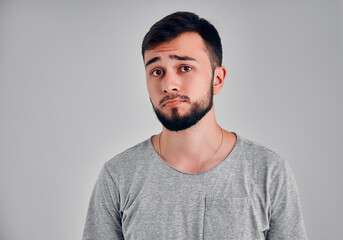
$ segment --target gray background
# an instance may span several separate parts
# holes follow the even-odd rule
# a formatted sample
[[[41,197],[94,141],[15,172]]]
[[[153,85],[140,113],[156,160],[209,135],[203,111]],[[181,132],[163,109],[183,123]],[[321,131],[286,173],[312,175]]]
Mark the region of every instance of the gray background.
[[[225,128],[266,146],[288,160],[297,179],[309,239],[341,239],[343,234],[342,151],[342,79],[343,34],[342,1],[223,1],[111,1],[0,1],[0,160],[0,240],[27,240],[72,240],[81,238],[90,195],[98,174],[104,162],[125,149],[159,132],[161,128],[151,108],[145,84],[145,75],[140,52],[140,45],[143,37],[153,23],[169,13],[179,10],[193,11],[211,21],[218,29],[221,35],[224,51],[224,64],[229,72],[223,91],[214,99],[218,122]]]

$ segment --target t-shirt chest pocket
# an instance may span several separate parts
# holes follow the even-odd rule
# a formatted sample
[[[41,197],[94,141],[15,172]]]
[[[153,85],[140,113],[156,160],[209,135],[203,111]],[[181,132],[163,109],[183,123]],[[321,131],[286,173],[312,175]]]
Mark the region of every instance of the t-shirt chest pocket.
[[[228,239],[245,240],[245,231],[247,215],[247,211],[249,207],[249,202],[248,198],[242,198],[228,197],[216,198],[206,197],[205,200],[204,233],[204,240],[213,239],[220,240]]]

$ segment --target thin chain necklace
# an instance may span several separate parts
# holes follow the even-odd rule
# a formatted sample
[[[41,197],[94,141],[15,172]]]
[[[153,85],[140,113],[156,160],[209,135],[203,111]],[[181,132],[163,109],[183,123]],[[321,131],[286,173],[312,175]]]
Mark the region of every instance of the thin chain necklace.
[[[219,146],[216,150],[211,156],[197,172],[198,173],[200,173],[210,161],[219,150],[221,148],[223,141],[224,134],[224,130],[221,128],[222,133],[221,142]],[[161,153],[160,145],[161,141],[161,137],[163,130],[159,136],[158,143],[158,153],[161,158],[162,158]]]

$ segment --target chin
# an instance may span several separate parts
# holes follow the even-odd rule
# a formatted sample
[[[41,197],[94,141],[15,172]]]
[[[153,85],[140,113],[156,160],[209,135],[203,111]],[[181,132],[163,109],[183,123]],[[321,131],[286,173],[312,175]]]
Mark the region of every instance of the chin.
[[[173,108],[171,108],[170,113],[168,115],[169,118],[176,118],[174,117],[178,118],[186,116],[191,112],[189,111],[187,111],[183,109],[181,109],[177,107]]]

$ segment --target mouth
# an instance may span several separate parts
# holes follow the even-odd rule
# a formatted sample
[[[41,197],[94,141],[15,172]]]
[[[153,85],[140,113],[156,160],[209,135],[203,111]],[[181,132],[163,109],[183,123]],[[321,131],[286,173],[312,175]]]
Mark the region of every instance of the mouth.
[[[172,95],[167,95],[162,98],[159,104],[163,107],[165,106],[169,106],[176,105],[180,104],[184,102],[189,102],[189,100],[188,96],[176,94]]]
[[[178,106],[178,105],[183,103],[187,101],[186,100],[178,99],[174,99],[172,100],[167,101],[161,106],[164,107],[173,107]]]

